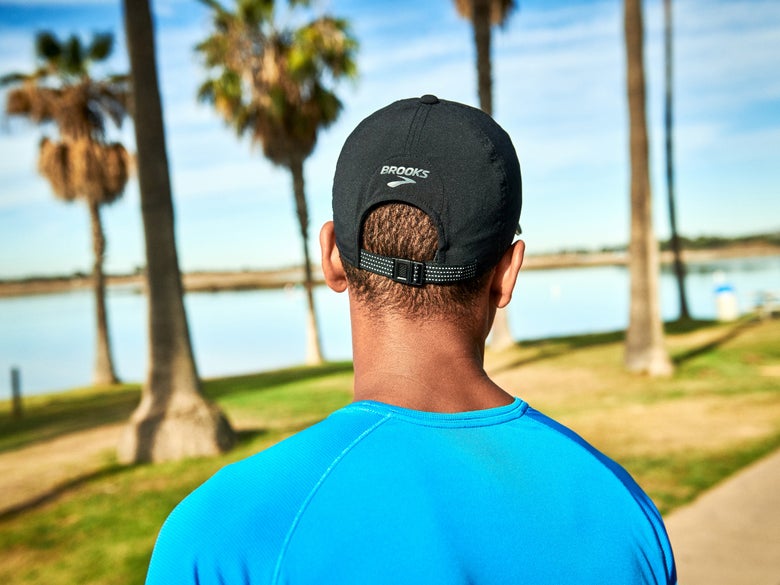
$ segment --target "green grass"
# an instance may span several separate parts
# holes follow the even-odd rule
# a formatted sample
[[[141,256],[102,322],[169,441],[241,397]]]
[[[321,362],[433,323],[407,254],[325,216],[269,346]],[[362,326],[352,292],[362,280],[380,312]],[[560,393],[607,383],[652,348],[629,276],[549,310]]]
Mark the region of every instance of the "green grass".
[[[719,481],[780,447],[780,432],[764,439],[714,453],[704,452],[690,452],[680,453],[670,456],[632,456],[623,458],[619,461],[647,491],[663,512],[668,512],[691,501],[695,496],[712,487]]]
[[[189,492],[224,465],[270,446],[292,433],[325,417],[331,412],[349,402],[352,372],[351,363],[336,363],[316,368],[295,368],[274,372],[204,381],[204,393],[217,401],[231,419],[241,419],[249,431],[242,433],[237,447],[221,457],[195,459],[176,463],[122,467],[111,458],[100,473],[76,482],[56,499],[39,507],[0,519],[0,584],[43,583],[49,584],[82,583],[123,584],[142,583],[152,546],[161,523],[173,507]],[[9,422],[10,405],[0,405],[0,443],[6,451],[36,442],[39,435],[49,438],[71,431],[126,419],[138,401],[140,389],[137,385],[115,389],[81,389],[55,396],[31,398],[25,405],[25,417],[20,421]]]
[[[664,512],[670,511],[761,456],[780,447],[780,320],[761,324],[745,321],[729,325],[695,322],[667,328],[668,343],[678,371],[669,379],[651,379],[622,372],[622,333],[612,333],[528,342],[501,354],[490,355],[487,363],[499,382],[574,429],[628,468]],[[167,513],[188,493],[224,465],[257,452],[324,417],[350,400],[351,363],[336,363],[317,368],[298,368],[203,382],[205,391],[243,431],[237,447],[223,456],[150,466],[121,467],[110,456],[98,472],[70,483],[55,498],[20,513],[0,518],[0,583],[53,585],[77,583],[141,585],[156,534]],[[139,399],[140,387],[131,385],[114,388],[84,389],[52,396],[32,397],[25,401],[25,418],[11,422],[9,403],[0,403],[0,452],[8,452],[75,431],[126,419]]]
[[[273,418],[290,409],[321,417],[349,401],[351,362],[339,362],[317,367],[297,367],[251,375],[229,377],[203,381],[204,393],[227,408],[245,412],[264,411],[267,418]],[[10,401],[0,401],[0,453],[52,439],[72,432],[89,429],[102,424],[126,421],[140,400],[140,386],[136,384],[123,384],[115,387],[81,388],[66,392],[24,398],[22,419],[12,419]],[[321,385],[327,389],[334,379],[344,381],[335,392],[315,392]],[[295,388],[299,388],[294,400],[288,400],[287,391],[296,392]],[[286,395],[279,401],[279,391]],[[339,378],[330,375],[345,374]]]
[[[11,405],[9,401],[0,402],[0,452],[21,448],[35,442],[46,441],[68,433],[92,428],[98,425],[126,420],[137,403],[139,396],[139,385],[126,384],[116,387],[94,388],[85,388],[57,394],[27,397],[23,398],[23,415],[21,419],[15,420],[11,418]]]

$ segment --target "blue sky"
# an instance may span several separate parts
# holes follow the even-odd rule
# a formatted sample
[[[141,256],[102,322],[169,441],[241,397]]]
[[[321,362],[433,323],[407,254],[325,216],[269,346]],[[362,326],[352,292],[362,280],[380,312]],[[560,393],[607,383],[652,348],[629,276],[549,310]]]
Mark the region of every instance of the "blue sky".
[[[628,236],[628,151],[621,2],[597,0],[562,1],[522,0],[520,9],[494,38],[494,115],[511,135],[519,154],[524,178],[523,229],[529,253],[624,244]],[[675,0],[676,161],[679,228],[686,235],[736,235],[780,230],[780,75],[780,4],[774,0]],[[195,0],[153,0],[180,261],[184,270],[263,268],[293,265],[302,258],[288,172],[270,165],[246,140],[239,141],[207,105],[196,102],[195,91],[206,75],[192,47],[208,33],[209,21],[205,9]],[[338,86],[344,109],[339,121],[320,135],[318,146],[305,168],[311,216],[312,251],[317,255],[316,238],[320,225],[330,218],[330,188],[336,158],[347,133],[366,115],[393,100],[428,93],[477,105],[472,37],[468,24],[457,17],[451,0],[411,1],[320,0],[313,3],[317,12],[326,11],[349,19],[360,44],[358,81]],[[36,174],[37,146],[42,130],[22,121],[4,119],[0,127],[0,278],[90,271],[91,248],[86,207],[55,201],[46,182]],[[119,1],[0,0],[0,73],[32,70],[34,32],[44,28],[63,36],[76,32],[86,39],[95,31],[113,31],[119,40],[107,72],[128,70]],[[656,233],[668,237],[663,145],[662,9],[660,0],[645,1],[645,17],[651,159]],[[126,272],[145,263],[137,181],[131,180],[121,201],[104,209],[108,272]],[[131,126],[127,124],[117,135],[134,150]]]

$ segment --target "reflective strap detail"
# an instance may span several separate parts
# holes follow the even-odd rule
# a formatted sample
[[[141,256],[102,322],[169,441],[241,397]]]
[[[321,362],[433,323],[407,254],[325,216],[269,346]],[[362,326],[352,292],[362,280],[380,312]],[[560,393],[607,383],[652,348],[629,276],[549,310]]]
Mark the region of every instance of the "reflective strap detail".
[[[383,256],[371,253],[365,250],[361,250],[359,268],[384,276],[398,282],[414,286],[422,286],[426,284],[446,284],[470,279],[476,276],[477,270],[477,261],[464,266],[446,266]]]

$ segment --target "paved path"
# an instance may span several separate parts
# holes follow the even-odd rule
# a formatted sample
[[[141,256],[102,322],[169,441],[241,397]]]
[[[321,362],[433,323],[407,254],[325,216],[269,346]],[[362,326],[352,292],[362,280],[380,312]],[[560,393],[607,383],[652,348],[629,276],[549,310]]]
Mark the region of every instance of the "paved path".
[[[746,468],[702,495],[690,505],[675,510],[665,520],[676,558],[680,585],[780,585],[780,450]]]

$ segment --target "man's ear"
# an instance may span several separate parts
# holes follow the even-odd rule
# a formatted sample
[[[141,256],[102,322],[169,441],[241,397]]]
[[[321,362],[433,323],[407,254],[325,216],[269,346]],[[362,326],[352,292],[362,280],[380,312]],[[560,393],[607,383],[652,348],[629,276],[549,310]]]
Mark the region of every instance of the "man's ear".
[[[325,281],[329,288],[336,292],[344,292],[347,288],[347,279],[335,241],[334,221],[327,221],[320,230],[321,263]]]
[[[502,308],[506,307],[509,303],[512,297],[512,293],[516,283],[518,273],[522,265],[525,249],[525,243],[521,240],[520,239],[507,249],[496,267],[491,286],[491,291],[497,307]]]

